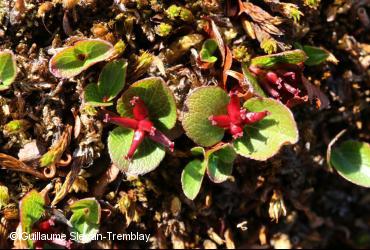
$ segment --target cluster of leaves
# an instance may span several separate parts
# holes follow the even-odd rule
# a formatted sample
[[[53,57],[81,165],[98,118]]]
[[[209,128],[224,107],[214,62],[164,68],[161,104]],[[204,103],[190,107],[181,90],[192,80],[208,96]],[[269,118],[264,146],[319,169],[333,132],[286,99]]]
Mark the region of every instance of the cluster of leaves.
[[[20,218],[21,232],[29,234],[37,232],[41,232],[46,234],[55,232],[57,233],[61,233],[60,229],[57,224],[62,224],[67,227],[69,231],[75,233],[78,243],[86,243],[90,242],[98,232],[101,214],[101,209],[100,205],[95,198],[87,198],[76,201],[69,206],[71,213],[69,221],[60,214],[48,210],[44,195],[32,189],[28,194],[24,196],[20,203]],[[28,240],[22,244],[30,248],[44,248],[49,246],[70,248],[71,242],[66,241],[48,240],[43,241],[42,239],[34,241]]]
[[[250,96],[238,97],[238,91],[231,91],[229,97],[225,89],[216,86],[198,88],[189,94],[182,112],[182,124],[188,137],[203,148],[195,148],[195,151],[202,152],[203,160],[194,160],[185,167],[182,176],[183,189],[188,198],[194,199],[199,191],[205,170],[214,182],[223,182],[231,175],[233,162],[237,154],[255,160],[265,160],[275,155],[283,145],[298,142],[298,131],[292,112],[279,101],[269,97],[259,85],[258,74],[251,73],[248,68],[258,68],[266,70],[273,70],[303,63],[308,58],[303,49],[276,54],[252,58],[250,63],[243,68],[244,74],[236,73],[230,75],[239,77],[239,83],[246,82]],[[130,175],[143,175],[155,169],[165,157],[165,146],[173,151],[174,145],[166,135],[175,125],[177,118],[177,110],[174,96],[163,80],[157,77],[144,79],[130,85],[118,100],[116,109],[119,115],[113,113],[103,107],[112,105],[113,101],[125,86],[127,62],[123,60],[113,60],[105,65],[101,73],[97,84],[89,84],[85,89],[85,102],[96,107],[102,107],[101,113],[105,121],[120,125],[110,133],[108,140],[108,149],[113,163]],[[114,47],[101,40],[84,40],[60,51],[50,60],[50,70],[56,77],[69,77],[76,76],[88,67],[98,62],[109,58],[114,52]],[[215,24],[211,21],[210,34],[214,39],[205,40],[199,54],[199,62],[207,68],[211,67],[218,59],[215,53],[217,49],[225,55],[222,61],[227,62],[227,50],[215,28]],[[314,62],[315,56],[323,51],[318,49],[307,56]],[[229,131],[233,136],[232,140],[225,139],[225,131]],[[290,91],[285,83],[284,88]],[[293,86],[297,89],[301,86]]]

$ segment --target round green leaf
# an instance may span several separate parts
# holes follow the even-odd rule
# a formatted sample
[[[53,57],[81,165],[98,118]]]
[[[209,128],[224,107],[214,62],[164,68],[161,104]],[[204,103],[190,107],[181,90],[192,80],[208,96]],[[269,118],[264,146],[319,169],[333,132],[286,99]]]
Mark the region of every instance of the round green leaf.
[[[67,78],[73,77],[79,74],[91,66],[110,57],[113,51],[113,46],[109,42],[99,39],[89,39],[77,42],[72,46],[61,50],[52,57],[49,63],[49,69],[52,74],[56,77]]]
[[[219,115],[227,113],[226,108],[229,101],[229,98],[226,92],[222,89],[218,87],[210,87],[202,87],[195,90],[187,99],[185,105],[184,115],[182,123],[188,137],[192,139],[196,143],[203,146],[211,146],[222,140],[224,133],[224,129],[212,125],[208,118],[212,115]]]
[[[275,65],[280,63],[297,64],[303,62],[307,59],[307,57],[304,51],[302,50],[297,49],[297,50],[288,51],[275,54],[268,55],[256,57],[251,60],[251,65],[256,67],[265,68],[269,68],[275,66]]]
[[[139,96],[144,102],[149,111],[149,119],[154,123],[157,128],[161,130],[165,130],[173,128],[176,122],[177,116],[177,110],[175,100],[173,95],[171,91],[164,82],[162,78],[156,77],[151,77],[138,81],[131,85],[129,89],[124,92],[122,96],[119,100],[117,104],[117,109],[118,113],[122,116],[128,117],[132,117],[132,106],[129,101],[135,96]]]
[[[210,63],[214,63],[217,61],[217,57],[213,56],[213,55],[218,48],[218,46],[217,42],[213,39],[207,39],[203,44],[201,49],[200,54],[201,61]]]
[[[211,150],[206,153],[207,171],[208,175],[212,181],[216,183],[220,183],[225,181],[229,178],[232,173],[233,163],[237,155],[233,147],[229,144],[226,144],[220,148],[216,150]]]
[[[117,60],[119,61],[110,62],[105,65],[99,77],[99,80],[97,84],[89,84],[85,89],[85,101],[93,106],[109,106],[114,103],[109,101],[113,100],[123,88],[125,84],[127,64],[127,60]]]
[[[11,84],[12,84],[16,77],[17,72],[16,63],[15,57],[12,51],[6,50],[1,52],[0,53],[0,91],[3,90],[8,89]]]
[[[293,115],[289,109],[280,102],[270,98],[252,98],[244,103],[244,107],[250,111],[254,112],[258,112],[266,110],[270,112],[270,114],[262,120],[251,125],[245,126],[244,132],[244,136],[234,142],[234,146],[238,154],[239,154],[245,157],[257,160],[265,160],[275,155],[284,144],[295,144],[298,140],[298,130]]]
[[[187,198],[194,200],[198,194],[200,190],[205,171],[206,171],[206,165],[201,161],[197,159],[188,163],[184,169],[181,176],[182,189]]]
[[[99,227],[101,212],[100,204],[93,198],[86,198],[73,203],[70,207],[73,213],[70,219],[70,222],[72,226],[72,231],[76,236],[78,233],[78,237],[75,237],[79,243],[83,243],[83,244],[91,242],[94,237],[99,231]]]
[[[330,160],[331,164],[343,178],[355,184],[366,187],[370,187],[370,143],[349,140],[342,143],[339,147],[332,149]]]
[[[127,129],[120,127],[118,127],[111,131],[108,138],[108,150],[111,158],[114,164],[119,168],[127,173],[131,175],[142,175],[147,173],[155,169],[160,163],[163,159],[165,155],[165,151],[162,146],[154,142],[149,139],[145,138],[135,153],[131,162],[124,159],[130,147],[134,134],[134,130]]]

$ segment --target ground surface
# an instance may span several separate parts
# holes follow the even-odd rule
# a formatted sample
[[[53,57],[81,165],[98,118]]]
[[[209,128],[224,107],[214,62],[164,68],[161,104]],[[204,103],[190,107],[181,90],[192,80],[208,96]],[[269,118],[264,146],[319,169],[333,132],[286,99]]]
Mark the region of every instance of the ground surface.
[[[369,1],[324,1],[315,9],[303,5],[303,1],[296,1],[304,15],[297,25],[288,20],[281,26],[284,33],[282,40],[289,45],[294,41],[326,48],[340,61],[337,65],[329,62],[305,69],[305,75],[325,92],[331,102],[331,108],[320,111],[309,105],[296,106],[293,110],[300,131],[300,140],[296,145],[284,147],[278,155],[265,162],[252,161],[241,157],[236,160],[233,172],[234,180],[221,184],[214,184],[206,178],[199,195],[193,202],[185,198],[181,190],[180,175],[190,156],[186,152],[194,145],[184,134],[176,140],[177,148],[174,153],[168,153],[165,159],[155,171],[135,180],[129,180],[122,174],[105,189],[100,199],[104,210],[100,231],[130,232],[135,230],[152,234],[151,243],[102,241],[90,243],[90,247],[229,247],[266,248],[283,246],[311,248],[326,247],[370,247],[370,195],[368,190],[349,183],[328,169],[325,158],[328,143],[342,129],[347,128],[346,137],[366,141],[370,140],[369,80],[370,24],[360,20],[358,13],[359,7],[369,11]],[[194,13],[194,21],[173,23],[174,30],[167,38],[155,35],[154,26],[164,18],[162,2],[166,9],[172,2],[182,5],[184,1],[118,1],[126,4],[126,12],[109,0],[83,0],[66,14],[68,21],[63,29],[64,8],[58,1],[44,14],[40,9],[40,1],[26,0],[25,9],[16,10],[13,1],[3,0],[0,4],[0,49],[10,49],[15,52],[20,70],[11,90],[0,93],[0,99],[3,109],[0,113],[0,127],[13,119],[26,119],[31,125],[26,130],[14,135],[0,134],[0,152],[16,157],[25,144],[35,139],[45,151],[62,132],[67,124],[75,124],[74,113],[80,116],[83,125],[79,137],[72,140],[66,152],[72,153],[83,144],[89,158],[84,162],[79,184],[74,185],[74,190],[58,203],[57,208],[63,210],[72,200],[96,195],[94,188],[98,180],[110,165],[110,159],[105,145],[108,131],[113,127],[104,125],[100,120],[82,110],[82,89],[90,79],[95,79],[102,65],[96,65],[80,76],[62,83],[48,72],[48,62],[55,48],[68,44],[67,37],[99,37],[114,42],[121,38],[129,44],[123,57],[133,61],[132,55],[144,50],[156,55],[182,35],[197,32],[197,20],[205,14],[214,16],[218,26],[227,30],[234,27],[237,33],[229,45],[245,43],[251,55],[265,54],[256,40],[250,39],[242,28],[238,18],[227,18],[224,14],[224,5],[218,5],[219,0],[207,1],[186,1]],[[61,169],[52,181],[42,181],[30,175],[9,170],[0,170],[0,183],[10,188],[11,203],[1,212],[0,247],[12,246],[13,242],[5,240],[8,233],[14,231],[18,223],[17,207],[20,199],[28,191],[34,188],[41,190],[50,182],[60,187],[71,167]],[[167,74],[165,78],[178,93],[179,105],[182,97],[190,88],[211,83],[215,78],[211,75],[198,76],[189,61],[190,53],[184,53],[179,59],[166,65]],[[278,223],[270,219],[269,210],[274,205],[271,200],[274,192],[280,193],[288,214],[280,217]],[[140,74],[139,78],[159,74],[158,70],[151,68]],[[115,205],[124,199],[130,201],[127,209]],[[268,1],[258,5],[272,13]],[[128,16],[134,19],[132,26],[124,22]],[[128,84],[135,80],[128,73]],[[52,188],[50,197],[54,197],[56,191]],[[135,2],[139,2],[145,7],[138,7]]]

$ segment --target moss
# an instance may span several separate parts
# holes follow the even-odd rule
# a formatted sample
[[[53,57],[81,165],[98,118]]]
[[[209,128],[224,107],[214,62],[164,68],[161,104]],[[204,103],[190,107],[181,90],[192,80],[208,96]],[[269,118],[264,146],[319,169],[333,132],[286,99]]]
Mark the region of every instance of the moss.
[[[171,5],[166,11],[166,13],[167,17],[173,20],[174,20],[178,17],[180,16],[181,9],[182,8],[176,5]]]
[[[155,30],[156,34],[162,37],[168,36],[171,32],[172,30],[172,26],[169,24],[165,23],[161,23],[155,27]]]
[[[251,57],[246,47],[242,45],[234,47],[233,48],[232,53],[235,60],[239,61],[240,62],[247,62],[249,61]]]
[[[277,52],[277,44],[276,40],[272,39],[274,38],[270,38],[268,39],[264,39],[260,44],[261,48],[268,54],[271,54]]]
[[[185,8],[181,8],[180,17],[180,19],[186,22],[192,22],[194,19],[194,17],[191,11]]]

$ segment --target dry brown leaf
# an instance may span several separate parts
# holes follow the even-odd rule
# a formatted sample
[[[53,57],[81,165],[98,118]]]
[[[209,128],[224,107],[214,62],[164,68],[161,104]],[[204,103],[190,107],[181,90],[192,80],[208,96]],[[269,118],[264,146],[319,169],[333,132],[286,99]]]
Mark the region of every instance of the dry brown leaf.
[[[42,173],[36,170],[22,162],[15,158],[11,156],[6,154],[0,153],[0,166],[3,168],[14,171],[26,173],[30,174],[34,176],[43,180],[47,180],[47,177]]]

